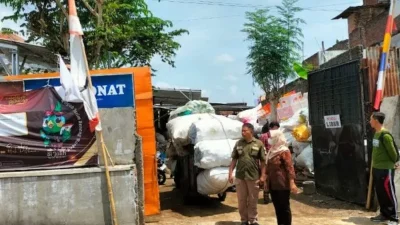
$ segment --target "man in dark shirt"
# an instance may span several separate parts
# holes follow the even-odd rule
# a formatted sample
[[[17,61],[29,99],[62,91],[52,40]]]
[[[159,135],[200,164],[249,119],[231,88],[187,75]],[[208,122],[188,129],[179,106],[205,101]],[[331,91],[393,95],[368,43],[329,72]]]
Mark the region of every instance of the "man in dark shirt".
[[[239,209],[242,225],[246,225],[249,223],[253,225],[258,225],[258,218],[257,205],[259,189],[260,185],[265,181],[265,148],[262,142],[254,137],[254,128],[252,124],[247,123],[242,126],[242,138],[236,144],[232,153],[232,160],[229,172],[229,181],[233,184],[233,171],[236,167],[236,172],[235,176],[236,182],[236,190],[238,198]]]

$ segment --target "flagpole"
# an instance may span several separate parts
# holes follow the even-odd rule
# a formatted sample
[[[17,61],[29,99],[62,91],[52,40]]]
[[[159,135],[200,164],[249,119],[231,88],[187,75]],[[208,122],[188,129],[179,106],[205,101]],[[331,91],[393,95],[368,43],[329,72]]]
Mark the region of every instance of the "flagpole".
[[[102,152],[104,162],[105,170],[107,185],[109,199],[110,203],[112,222],[113,225],[118,225],[116,210],[114,197],[111,179],[110,177],[110,173],[108,165],[107,155],[104,141],[103,132],[101,131],[97,131],[96,129],[96,134],[100,137],[100,141]],[[82,49],[83,53],[87,76],[88,78],[88,86],[91,90],[93,87],[91,77],[88,64],[86,53],[82,38],[83,37],[79,36],[80,44],[82,45]],[[99,123],[101,121],[99,115],[97,115],[99,119]],[[89,98],[91,98],[91,95],[89,95]]]
[[[379,110],[382,99],[384,94],[385,78],[386,68],[388,60],[390,56],[390,50],[391,40],[393,29],[394,24],[395,22],[393,16],[393,15],[395,8],[395,0],[391,0],[390,8],[386,26],[386,28],[384,36],[382,52],[380,62],[378,77],[377,84],[377,88],[375,97],[374,108],[375,110]]]
[[[74,35],[75,38],[79,38],[80,49],[82,54],[82,58],[78,59],[80,62],[83,60],[85,64],[86,79],[88,83],[88,96],[86,96],[88,99],[92,108],[96,101],[92,95],[92,89],[93,87],[88,63],[85,49],[82,38],[83,32],[77,13],[76,7],[75,0],[68,0],[68,4],[69,16],[68,20],[70,35]],[[106,149],[102,130],[99,131],[95,129],[96,134],[100,139],[100,143],[104,162],[108,193],[110,204],[110,208],[112,220],[112,225],[118,225],[116,210],[113,192],[112,185],[106,152]],[[98,119],[96,126],[99,126],[100,122],[100,117],[98,114],[98,108],[96,103],[96,109],[95,111],[96,115],[90,115],[94,117],[89,119]],[[77,69],[78,65],[75,65],[73,69],[71,65],[71,70],[74,69]],[[71,51],[71,58],[73,55]],[[73,62],[76,64],[78,62]],[[110,160],[113,164],[111,158]]]

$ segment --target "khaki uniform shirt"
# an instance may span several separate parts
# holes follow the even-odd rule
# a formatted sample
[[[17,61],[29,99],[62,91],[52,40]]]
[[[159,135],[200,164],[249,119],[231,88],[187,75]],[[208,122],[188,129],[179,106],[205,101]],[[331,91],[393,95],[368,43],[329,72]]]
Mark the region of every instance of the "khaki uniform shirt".
[[[263,144],[260,140],[253,138],[252,142],[247,142],[243,139],[240,139],[236,144],[233,150],[232,155],[232,159],[237,159],[236,174],[236,179],[247,180],[258,180],[260,177],[260,161],[265,162],[266,158],[265,153],[265,148]]]

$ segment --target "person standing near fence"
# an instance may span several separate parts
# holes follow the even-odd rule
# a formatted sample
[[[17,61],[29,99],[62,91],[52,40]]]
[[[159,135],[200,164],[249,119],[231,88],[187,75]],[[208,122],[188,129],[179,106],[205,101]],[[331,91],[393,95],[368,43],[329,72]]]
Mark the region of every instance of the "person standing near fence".
[[[290,194],[298,194],[298,189],[295,183],[295,173],[290,151],[287,145],[285,136],[281,130],[270,130],[270,137],[268,141],[270,146],[270,148],[266,157],[266,171],[267,175],[266,184],[267,191],[269,190],[275,210],[277,219],[277,225],[292,225],[292,217],[290,205]]]
[[[267,122],[262,128],[262,133],[260,137],[260,139],[263,143],[265,147],[266,151],[266,156],[270,148],[270,146],[268,142],[268,140],[270,137],[270,130],[277,130],[280,128],[280,124],[277,122],[270,122],[272,123]],[[270,195],[270,194],[267,187],[266,189],[264,186],[263,195],[264,204],[268,204],[271,202]]]
[[[375,134],[373,140],[372,163],[372,167],[373,179],[376,193],[380,208],[380,213],[377,217],[372,217],[370,221],[377,222],[384,222],[389,221],[388,224],[393,225],[398,225],[397,204],[396,194],[394,183],[395,166],[399,159],[399,153],[392,135],[382,127],[385,120],[385,114],[380,112],[374,112],[370,120],[371,127],[375,130]]]
[[[241,218],[241,225],[259,225],[258,220],[257,204],[260,185],[264,183],[265,179],[265,148],[262,142],[254,137],[254,126],[246,122],[242,127],[242,137],[236,144],[232,152],[232,160],[229,171],[229,182],[233,183],[234,179],[233,172],[236,167],[235,179],[238,202],[239,213]]]

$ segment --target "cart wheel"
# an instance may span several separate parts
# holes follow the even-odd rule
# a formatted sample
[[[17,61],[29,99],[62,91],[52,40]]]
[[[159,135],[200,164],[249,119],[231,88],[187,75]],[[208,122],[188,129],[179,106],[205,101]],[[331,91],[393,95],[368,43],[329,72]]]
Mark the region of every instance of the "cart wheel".
[[[158,174],[158,184],[161,185],[165,184],[166,180],[166,174],[163,172],[158,172],[157,176]]]
[[[218,200],[222,202],[225,201],[226,197],[227,197],[227,193],[225,191],[224,193],[218,194]]]

